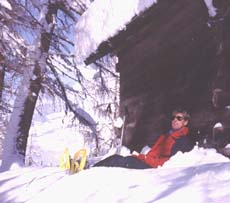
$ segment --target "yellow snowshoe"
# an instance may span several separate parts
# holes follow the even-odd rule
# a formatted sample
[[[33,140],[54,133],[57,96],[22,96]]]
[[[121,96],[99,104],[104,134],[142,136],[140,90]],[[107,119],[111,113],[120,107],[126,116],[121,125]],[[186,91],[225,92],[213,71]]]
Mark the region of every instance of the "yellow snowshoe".
[[[59,161],[59,165],[60,169],[65,170],[69,170],[70,168],[70,157],[69,150],[67,147],[61,156]]]
[[[71,160],[70,173],[73,174],[78,172],[84,169],[86,162],[87,155],[86,150],[87,149],[81,149],[74,154],[74,158]]]

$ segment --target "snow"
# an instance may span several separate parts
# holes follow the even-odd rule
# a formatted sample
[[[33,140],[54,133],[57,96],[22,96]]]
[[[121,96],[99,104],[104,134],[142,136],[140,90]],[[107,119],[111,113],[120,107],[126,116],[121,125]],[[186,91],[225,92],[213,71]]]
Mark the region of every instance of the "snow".
[[[14,104],[14,108],[12,113],[10,119],[9,123],[7,127],[7,131],[5,137],[3,141],[5,146],[9,146],[8,147],[3,149],[3,155],[2,160],[5,160],[5,162],[1,170],[3,170],[7,169],[12,162],[16,163],[19,165],[23,165],[19,158],[21,156],[14,147],[15,147],[15,138],[14,136],[17,132],[19,128],[20,119],[19,119],[23,111],[23,103],[25,102],[27,93],[29,88],[29,84],[28,82],[30,78],[29,79],[30,70],[26,69],[24,69],[23,75],[24,77],[22,83],[22,84],[19,89],[19,93],[20,97],[17,97]]]
[[[36,120],[32,133],[37,133],[37,136],[32,137],[33,142],[29,142],[28,149],[33,157],[34,165],[26,167],[13,166],[9,171],[0,173],[0,203],[12,202],[17,203],[26,202],[30,203],[51,202],[79,202],[83,203],[94,202],[152,202],[163,203],[180,202],[184,201],[187,196],[191,197],[186,202],[206,203],[215,202],[229,202],[230,177],[229,173],[230,167],[230,159],[216,152],[216,149],[206,149],[195,146],[191,152],[185,153],[179,152],[161,167],[154,169],[145,169],[143,170],[107,167],[93,167],[84,170],[76,174],[70,175],[68,171],[61,170],[58,165],[62,150],[68,147],[70,151],[71,157],[78,150],[84,147],[84,139],[80,135],[76,136],[78,130],[68,127],[71,121],[69,116],[64,117],[61,112],[49,114],[44,119]],[[88,157],[88,161],[95,162],[117,152],[113,147],[104,157]],[[123,146],[120,153],[125,156],[130,155],[130,150]],[[38,162],[42,160],[46,162],[47,166],[40,167]],[[147,153],[150,147],[146,146],[142,148],[142,153]],[[62,117],[62,121],[58,118]],[[90,148],[86,150],[89,152]]]
[[[215,124],[213,128],[222,128],[223,127],[222,123],[219,122]]]
[[[186,200],[186,202],[206,203],[215,202],[230,202],[230,196],[229,192],[230,186],[230,163],[229,159],[219,154],[213,149],[205,149],[195,146],[192,151],[184,154],[179,152],[161,167],[154,169],[131,169],[107,167],[93,167],[72,175],[65,171],[63,171],[57,167],[46,167],[42,168],[34,167],[26,167],[5,172],[0,174],[0,203],[11,202],[20,202],[37,203],[49,201],[50,202],[110,202],[131,202],[153,202],[162,203],[181,202]]]
[[[36,123],[36,129],[38,134],[43,134],[43,137],[34,137],[28,148],[39,156],[38,160],[43,160],[51,165],[46,167],[31,166],[23,167],[11,167],[11,170],[0,173],[0,203],[12,202],[17,203],[26,202],[30,203],[51,202],[111,202],[132,202],[155,202],[160,203],[185,202],[207,203],[218,202],[225,203],[230,202],[230,163],[229,159],[218,153],[213,149],[205,149],[195,146],[191,152],[185,153],[179,152],[161,167],[154,169],[146,169],[142,170],[104,167],[93,167],[72,175],[67,172],[60,169],[57,163],[60,156],[60,149],[64,151],[65,146],[70,147],[71,155],[80,148],[84,146],[83,139],[80,135],[76,138],[77,129],[70,129],[68,126],[61,123],[53,122],[53,118],[48,117],[39,120],[40,124]],[[86,12],[77,25],[77,32],[76,41],[80,44],[77,47],[77,60],[82,61],[104,40],[125,28],[125,25],[136,15],[157,2],[153,0],[97,0],[90,5],[90,10]],[[214,15],[215,11],[211,1],[205,1],[210,15]],[[6,7],[8,6],[7,1],[1,0],[0,4]],[[128,155],[129,150],[122,148],[121,153]],[[146,153],[149,148],[145,147],[142,151]],[[110,154],[117,150],[111,149]],[[11,129],[14,134],[15,129]],[[52,114],[54,117],[59,115]]]
[[[219,122],[217,123],[212,127],[215,128],[223,128],[223,127],[222,123]]]
[[[124,122],[122,118],[120,117],[119,117],[115,120],[114,125],[115,127],[120,128],[123,126]]]
[[[12,10],[12,8],[10,4],[7,0],[0,0],[0,4],[4,7],[10,10]]]
[[[0,203],[12,202],[17,203],[25,202],[29,203],[52,202],[79,202],[83,203],[94,202],[123,202],[127,203],[139,202],[143,203],[148,202],[166,203],[187,201],[186,202],[206,203],[215,202],[230,202],[230,196],[229,192],[230,186],[230,159],[216,152],[216,149],[206,149],[195,146],[191,152],[184,153],[179,152],[161,167],[154,169],[130,169],[106,167],[93,167],[84,170],[76,174],[70,175],[68,171],[62,170],[57,166],[63,150],[68,147],[72,157],[75,152],[85,146],[83,139],[78,133],[77,129],[69,128],[71,122],[70,117],[65,116],[60,112],[56,113],[48,114],[44,119],[40,119],[35,122],[32,133],[37,133],[37,136],[33,136],[29,142],[28,149],[33,157],[33,166],[22,167],[14,166],[8,171],[0,173]],[[113,147],[104,157],[88,157],[88,160],[91,164],[117,152]],[[120,153],[125,156],[130,155],[130,150],[123,146]],[[47,167],[40,167],[38,162],[42,160],[46,162]],[[142,148],[142,153],[147,153],[150,147],[146,146]],[[91,148],[87,148],[88,153]],[[192,197],[187,200],[187,196]]]
[[[85,147],[84,142],[83,136],[79,136],[79,127],[72,125],[72,114],[67,115],[62,111],[54,113],[50,113],[42,118],[35,114],[37,121],[34,121],[32,129],[30,131],[31,135],[28,141],[27,150],[26,165],[32,164],[36,166],[58,166],[61,153],[68,147],[71,156],[73,156],[76,150]]]
[[[213,4],[213,0],[204,0],[205,3],[208,9],[209,16],[211,17],[215,17],[217,13],[217,9],[215,8]]]
[[[126,1],[120,0],[96,0],[90,4],[89,8],[81,17],[76,26],[76,34],[75,38],[76,44],[76,62],[80,64],[84,62],[84,61],[90,54],[96,50],[100,43],[106,40],[125,28],[128,22],[130,22],[132,18],[139,14],[157,2],[157,0],[124,0]]]

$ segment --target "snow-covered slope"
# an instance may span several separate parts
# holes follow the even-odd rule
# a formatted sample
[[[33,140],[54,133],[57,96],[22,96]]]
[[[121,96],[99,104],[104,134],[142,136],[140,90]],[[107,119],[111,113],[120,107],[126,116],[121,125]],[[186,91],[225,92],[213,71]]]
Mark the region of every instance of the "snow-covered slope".
[[[73,175],[70,175],[56,167],[38,168],[26,168],[8,171],[0,174],[0,203],[12,202],[16,203],[23,202],[35,203],[48,202],[66,202],[70,203],[79,202],[83,203],[96,202],[108,202],[112,203],[123,202],[128,203],[139,202],[143,203],[146,202],[169,203],[173,202],[202,203],[218,202],[225,203],[230,202],[230,196],[229,192],[230,188],[230,163],[229,159],[217,153],[212,149],[198,149],[196,146],[191,152],[183,154],[179,153],[173,157],[162,167],[155,169],[146,169],[142,170],[118,168],[100,167],[90,168]]]

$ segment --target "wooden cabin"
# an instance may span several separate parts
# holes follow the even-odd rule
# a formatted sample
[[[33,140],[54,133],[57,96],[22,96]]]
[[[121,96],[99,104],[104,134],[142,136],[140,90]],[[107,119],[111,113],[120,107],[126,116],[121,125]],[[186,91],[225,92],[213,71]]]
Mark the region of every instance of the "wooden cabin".
[[[209,16],[207,8],[203,0],[176,0],[174,1],[167,0],[158,2],[140,15],[135,17],[126,27],[126,29],[121,31],[116,35],[101,43],[96,52],[91,54],[85,61],[86,64],[90,64],[106,54],[114,54],[118,56],[117,70],[120,74],[120,107],[121,115],[126,115],[125,131],[123,143],[133,150],[139,151],[143,146],[147,144],[151,146],[159,134],[169,129],[171,112],[176,108],[181,107],[187,109],[191,115],[190,125],[194,138],[199,140],[199,132],[201,136],[211,135],[213,131],[213,125],[217,122],[222,122],[224,116],[228,111],[226,107],[228,96],[221,94],[217,95],[216,103],[222,97],[224,97],[224,105],[218,106],[213,106],[213,89],[218,89],[217,81],[220,68],[222,52],[219,45],[226,44],[222,37],[223,31],[223,26],[218,20],[220,16],[213,18]],[[218,5],[223,15],[227,0]],[[229,89],[222,88],[227,95]],[[230,71],[224,69],[225,73]]]

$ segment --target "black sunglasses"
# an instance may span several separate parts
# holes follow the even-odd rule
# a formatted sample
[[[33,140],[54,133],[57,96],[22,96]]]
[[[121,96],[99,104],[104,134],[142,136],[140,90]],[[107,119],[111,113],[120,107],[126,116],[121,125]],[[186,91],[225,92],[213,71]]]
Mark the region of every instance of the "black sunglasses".
[[[185,119],[184,117],[180,116],[172,116],[172,118],[170,119],[174,120],[175,118],[179,121],[181,121]]]

